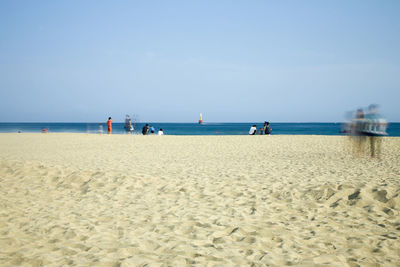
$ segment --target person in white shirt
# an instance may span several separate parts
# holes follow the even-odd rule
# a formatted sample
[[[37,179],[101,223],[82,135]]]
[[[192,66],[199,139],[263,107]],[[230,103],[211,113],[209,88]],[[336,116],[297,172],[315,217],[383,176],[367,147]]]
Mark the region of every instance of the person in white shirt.
[[[164,135],[163,130],[161,128],[158,132],[158,135]]]
[[[257,127],[258,126],[254,125],[250,128],[249,133],[249,135],[255,135],[257,131]]]

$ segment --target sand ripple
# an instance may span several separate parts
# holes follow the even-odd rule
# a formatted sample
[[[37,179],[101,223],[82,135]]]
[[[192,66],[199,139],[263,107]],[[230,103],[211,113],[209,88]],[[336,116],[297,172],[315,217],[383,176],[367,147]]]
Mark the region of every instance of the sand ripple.
[[[400,259],[400,157],[400,138],[387,139],[382,162],[365,157],[357,158],[344,153],[342,137],[271,136],[267,137],[153,137],[62,135],[25,135],[25,139],[16,135],[3,135],[0,140],[0,159],[0,266],[26,265],[31,266],[177,266],[196,265],[219,266],[281,266],[285,265],[310,266],[398,266]],[[38,145],[44,148],[38,152]]]

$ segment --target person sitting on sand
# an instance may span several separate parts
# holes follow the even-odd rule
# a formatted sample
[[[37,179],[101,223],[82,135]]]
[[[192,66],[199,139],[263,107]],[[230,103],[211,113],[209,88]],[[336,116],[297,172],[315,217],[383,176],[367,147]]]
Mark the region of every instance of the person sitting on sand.
[[[149,126],[147,123],[142,129],[142,133],[143,135],[147,135],[149,131]]]
[[[155,128],[152,126],[150,126],[150,133],[153,134],[155,133]]]
[[[267,135],[271,134],[272,130],[271,126],[270,128],[270,124],[269,122],[265,122],[264,125],[264,133]]]
[[[112,123],[113,121],[111,117],[110,116],[107,122],[108,134],[111,134],[112,130]]]
[[[250,128],[249,133],[249,135],[255,135],[257,131],[257,127],[258,126],[254,125]]]
[[[158,130],[158,135],[164,135],[163,130],[161,127],[159,131]]]

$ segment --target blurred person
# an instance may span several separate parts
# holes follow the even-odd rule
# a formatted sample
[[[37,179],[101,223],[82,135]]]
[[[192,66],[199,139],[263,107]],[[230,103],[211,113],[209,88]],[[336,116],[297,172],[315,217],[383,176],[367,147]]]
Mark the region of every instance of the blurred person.
[[[160,135],[164,135],[163,129],[161,127],[159,131],[158,132],[159,137]]]
[[[360,108],[356,110],[354,120],[353,118],[351,127],[350,131],[350,134],[352,137],[354,141],[354,152],[359,155],[360,154],[364,151],[365,143],[366,139],[364,134],[362,131],[364,127],[365,123],[365,117],[363,109]]]
[[[109,117],[107,123],[108,134],[111,134],[112,132],[112,123],[113,121],[111,117]]]
[[[132,122],[130,117],[128,116],[130,115],[126,115],[126,117],[124,127],[126,131],[126,133],[131,133],[133,130]]]
[[[152,126],[150,126],[150,133],[153,134],[155,133],[155,128]]]
[[[342,123],[340,133],[348,136],[348,138],[345,138],[344,146],[344,150],[346,153],[353,152],[354,141],[354,137],[352,131],[353,127],[354,115],[355,115],[354,111],[349,111],[345,113],[345,122]]]
[[[361,135],[362,131],[363,127],[364,129],[365,120],[364,122],[365,115],[363,109],[361,109],[361,108],[357,110],[355,116],[355,124],[354,133],[357,135]]]
[[[255,125],[251,126],[251,127],[249,131],[249,135],[255,135],[257,131],[257,127],[258,126]]]
[[[372,104],[368,107],[368,112],[365,117],[365,122],[364,127],[362,131],[369,141],[370,147],[370,154],[372,158],[376,157],[380,160],[381,153],[382,141],[382,137],[387,135],[386,129],[388,124],[384,117],[379,113],[379,109],[378,105]]]
[[[259,135],[263,135],[264,131],[264,128],[259,128]]]

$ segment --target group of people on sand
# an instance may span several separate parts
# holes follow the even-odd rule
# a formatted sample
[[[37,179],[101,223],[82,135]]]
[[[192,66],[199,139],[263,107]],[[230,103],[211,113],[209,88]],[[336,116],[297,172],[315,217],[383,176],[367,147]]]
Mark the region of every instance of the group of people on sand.
[[[132,122],[132,121],[129,115],[126,115],[125,123],[124,124],[124,128],[127,134],[128,133],[133,133],[134,129]],[[149,124],[146,124],[142,129],[142,134],[144,135],[155,134],[155,129],[153,126],[149,126]],[[113,120],[112,117],[109,117],[107,123],[107,133],[110,134],[112,133],[112,124]],[[164,135],[163,129],[159,129],[157,135]]]
[[[353,151],[357,154],[362,153],[365,149],[365,143],[368,142],[370,149],[370,154],[373,159],[375,157],[380,158],[381,152],[382,137],[387,135],[386,131],[388,123],[380,113],[377,105],[373,104],[368,107],[367,113],[361,108],[354,112],[352,118],[348,122],[343,125],[342,133],[349,135],[353,144]]]
[[[142,129],[142,134],[144,135],[155,134],[155,128],[153,126],[149,126],[149,124],[146,124]],[[161,128],[160,128],[157,134],[158,135],[164,135],[163,129]]]
[[[272,129],[269,122],[265,121],[264,124],[265,125],[261,128],[259,128],[259,135],[270,135],[272,131]],[[252,125],[249,131],[249,135],[256,135],[257,133],[257,125]]]

